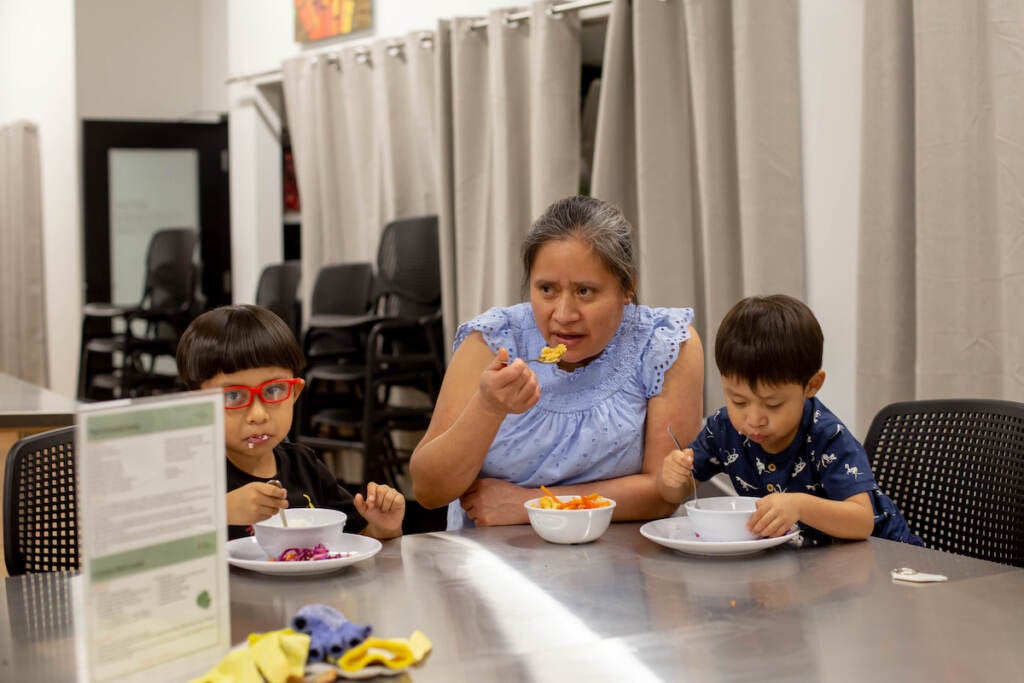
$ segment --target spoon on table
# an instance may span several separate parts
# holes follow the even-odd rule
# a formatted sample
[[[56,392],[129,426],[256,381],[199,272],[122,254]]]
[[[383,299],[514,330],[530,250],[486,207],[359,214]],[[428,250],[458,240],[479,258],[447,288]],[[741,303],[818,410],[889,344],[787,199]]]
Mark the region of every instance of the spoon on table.
[[[694,504],[694,508],[698,508],[699,504],[697,490],[697,483],[691,469],[690,475],[693,483]],[[684,450],[678,439],[669,425],[666,425],[667,430],[671,438],[678,450]]]
[[[288,527],[288,524],[284,509],[280,509],[279,514],[283,527]],[[280,481],[275,479],[268,480],[268,483],[283,489],[284,488]]]

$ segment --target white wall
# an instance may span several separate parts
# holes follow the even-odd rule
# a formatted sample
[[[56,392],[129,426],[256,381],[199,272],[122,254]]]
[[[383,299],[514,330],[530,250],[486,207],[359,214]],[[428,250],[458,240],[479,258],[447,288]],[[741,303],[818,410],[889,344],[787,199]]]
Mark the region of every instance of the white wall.
[[[200,32],[199,46],[201,90],[200,111],[205,112],[226,113],[228,109],[228,100],[225,82],[228,73],[227,20],[227,3],[223,0],[200,0],[199,28]]]
[[[0,0],[0,123],[26,119],[38,125],[41,155],[43,236],[47,310],[46,315],[50,385],[55,391],[70,396],[75,395],[78,361],[78,341],[82,292],[79,154],[79,130],[75,100],[75,13],[73,0],[51,0],[47,2],[27,2],[23,0]],[[17,296],[17,292],[1,292],[1,296]]]
[[[859,220],[863,26],[863,0],[800,0],[801,22],[800,32],[805,218],[807,253],[808,304],[814,310],[822,326],[825,339],[824,364],[827,379],[819,397],[853,430],[857,426],[855,368],[857,324],[857,235]],[[867,434],[854,434],[862,440]]]
[[[178,0],[172,3],[123,0],[78,0],[76,35],[78,103],[79,114],[82,118],[157,119],[191,118],[202,109],[203,81],[201,77],[201,49],[196,49],[201,33],[200,0]]]

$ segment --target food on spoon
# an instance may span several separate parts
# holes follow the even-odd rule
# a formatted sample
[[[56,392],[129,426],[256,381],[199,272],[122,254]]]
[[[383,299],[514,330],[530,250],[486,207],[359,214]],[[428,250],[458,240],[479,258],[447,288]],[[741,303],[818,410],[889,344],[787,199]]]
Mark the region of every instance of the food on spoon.
[[[567,351],[566,345],[561,343],[554,347],[545,346],[541,351],[539,356],[539,360],[546,363],[554,363],[560,361]]]
[[[547,496],[541,497],[534,507],[545,509],[572,510],[579,510],[600,508],[609,506],[611,502],[597,493],[593,493],[583,496],[578,496],[568,501],[563,502],[554,494],[543,485],[541,488]]]

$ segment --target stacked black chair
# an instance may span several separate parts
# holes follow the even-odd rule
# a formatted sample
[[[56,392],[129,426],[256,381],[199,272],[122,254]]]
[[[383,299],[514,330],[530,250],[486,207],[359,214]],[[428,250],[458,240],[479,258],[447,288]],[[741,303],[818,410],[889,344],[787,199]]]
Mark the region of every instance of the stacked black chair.
[[[397,487],[410,450],[395,441],[395,432],[417,433],[427,428],[444,371],[437,216],[428,216],[395,221],[384,227],[378,251],[372,314],[330,321],[311,317],[306,336],[311,363],[306,375],[307,387],[300,419],[299,441],[323,450],[355,450],[363,453],[364,480],[382,481]],[[317,362],[316,345],[332,338],[335,348],[348,346],[330,362]],[[414,395],[422,400],[396,400],[396,389],[417,389]]]
[[[312,426],[311,415],[340,403],[351,405],[355,400],[348,384],[333,382],[322,370],[342,364],[363,362],[363,324],[374,318],[372,310],[373,265],[368,262],[346,262],[323,265],[318,271],[311,294],[309,323],[302,337],[303,352],[308,363],[304,374],[307,384],[297,403],[292,438],[318,448],[323,446],[311,442],[317,435]]]
[[[5,561],[8,573],[12,576],[29,573],[78,570],[80,563],[77,517],[77,501],[74,448],[75,426],[70,426],[25,437],[16,442],[9,452],[5,468],[3,489],[4,495],[3,524]]]
[[[280,317],[294,332],[297,340],[302,338],[302,305],[299,293],[301,278],[301,262],[297,260],[290,260],[266,266],[261,273],[257,288],[255,303],[272,311]]]
[[[906,517],[911,529],[923,539],[928,547],[1024,568],[1024,403],[979,399],[950,400],[924,400],[895,403],[882,408],[874,418],[864,444],[878,485],[891,496]]]
[[[310,319],[303,337],[303,349],[310,367],[328,365],[348,360],[361,361],[363,349],[362,335],[365,324],[374,319],[373,306],[374,271],[370,262],[346,262],[326,265],[318,271],[311,296]]]
[[[203,296],[198,292],[199,268],[195,260],[197,232],[190,228],[169,228],[154,232],[147,250],[143,295],[138,303],[129,305],[89,302],[83,309],[82,346],[79,374],[78,398],[85,400],[146,395],[179,389],[176,373],[171,370],[160,372],[156,362],[161,357],[173,359],[177,341],[187,325],[203,308]]]

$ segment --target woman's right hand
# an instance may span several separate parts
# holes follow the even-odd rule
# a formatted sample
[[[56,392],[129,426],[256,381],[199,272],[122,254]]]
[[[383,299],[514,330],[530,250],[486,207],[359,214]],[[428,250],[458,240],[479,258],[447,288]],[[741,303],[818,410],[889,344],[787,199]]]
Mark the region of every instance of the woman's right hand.
[[[414,450],[409,465],[415,500],[425,507],[434,508],[448,504],[465,493],[478,477],[491,444],[508,415],[527,411],[539,401],[540,391],[537,377],[524,361],[518,360],[508,363],[508,349],[491,350],[479,332],[472,332],[454,353],[446,371],[429,426]]]
[[[493,413],[502,415],[523,413],[535,405],[540,399],[540,388],[536,375],[521,358],[508,364],[509,353],[507,349],[501,348],[495,355],[491,363],[480,376],[479,392],[483,407]]]
[[[227,523],[231,525],[249,525],[269,518],[288,506],[285,489],[273,484],[258,482],[252,482],[226,494]]]

